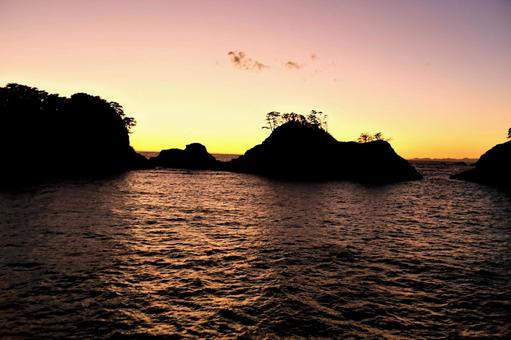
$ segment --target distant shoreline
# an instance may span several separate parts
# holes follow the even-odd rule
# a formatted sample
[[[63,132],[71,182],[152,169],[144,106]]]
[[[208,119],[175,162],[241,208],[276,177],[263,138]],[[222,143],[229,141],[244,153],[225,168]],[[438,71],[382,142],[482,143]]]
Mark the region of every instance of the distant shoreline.
[[[459,158],[461,159],[453,158],[411,158],[406,160],[413,162],[455,162],[453,163],[460,162],[464,162],[468,164],[471,164],[477,162],[478,158]]]
[[[213,155],[217,160],[226,162],[238,157],[242,155],[240,154],[235,154],[217,153],[213,153],[210,155]],[[155,157],[161,152],[159,151],[136,151],[139,153],[148,158]]]
[[[468,164],[474,163],[479,159],[475,158],[429,158],[410,158],[406,160],[416,162],[464,162]],[[233,159],[237,157],[241,156],[241,154],[213,153],[211,153],[217,160],[226,161]],[[160,151],[136,151],[139,153],[147,157],[154,157],[158,155]]]

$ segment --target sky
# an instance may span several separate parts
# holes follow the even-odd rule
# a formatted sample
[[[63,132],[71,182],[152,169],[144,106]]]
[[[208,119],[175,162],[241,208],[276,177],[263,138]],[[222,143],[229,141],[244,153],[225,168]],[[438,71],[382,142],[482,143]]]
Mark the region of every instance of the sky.
[[[306,113],[313,109],[328,114],[328,131],[339,140],[355,140],[361,132],[382,132],[402,157],[477,158],[487,149],[506,140],[507,129],[511,126],[511,0],[364,0],[194,1],[146,1],[0,0],[0,86],[17,83],[68,96],[77,92],[86,92],[121,104],[128,115],[135,117],[138,123],[131,135],[131,143],[138,151],[157,151],[200,141],[213,153],[241,153],[268,137],[269,131],[262,128],[266,113],[272,111]]]

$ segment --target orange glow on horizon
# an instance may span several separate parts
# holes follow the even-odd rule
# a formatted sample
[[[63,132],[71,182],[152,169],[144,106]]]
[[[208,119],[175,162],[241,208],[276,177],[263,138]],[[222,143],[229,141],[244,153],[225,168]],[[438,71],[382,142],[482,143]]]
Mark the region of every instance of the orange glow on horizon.
[[[157,151],[200,141],[210,152],[240,154],[264,140],[270,131],[262,129],[265,114],[270,111],[308,113],[312,108],[327,113],[329,132],[339,140],[355,140],[361,132],[383,132],[398,153],[405,158],[423,157],[438,158],[476,158],[495,144],[504,142],[507,130],[511,125],[511,40],[511,3],[496,0],[476,1],[425,2],[416,0],[384,2],[380,1],[267,1],[241,2],[223,1],[106,1],[69,2],[62,0],[49,0],[34,2],[1,2],[0,7],[0,28],[3,38],[0,53],[0,86],[13,82],[36,87],[49,92],[70,95],[76,92],[87,92],[122,104],[128,115],[135,117],[138,122],[131,137],[132,144],[138,151]],[[244,60],[236,64],[230,51],[244,51]],[[258,62],[268,67],[256,68]]]

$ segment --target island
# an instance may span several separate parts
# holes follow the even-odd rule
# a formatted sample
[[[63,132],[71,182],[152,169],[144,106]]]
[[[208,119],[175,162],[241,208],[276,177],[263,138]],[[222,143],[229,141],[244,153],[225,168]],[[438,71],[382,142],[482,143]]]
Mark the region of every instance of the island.
[[[422,179],[422,175],[407,161],[395,153],[388,141],[381,139],[377,133],[375,139],[365,136],[360,142],[340,142],[327,132],[325,122],[321,116],[321,112],[313,111],[307,117],[302,114],[270,112],[267,116],[268,127],[272,133],[260,144],[253,147],[240,156],[228,162],[215,161],[203,145],[196,143],[188,145],[185,150],[174,149],[164,150],[156,157],[151,160],[156,166],[218,170],[253,174],[286,180],[325,181],[340,180],[379,184]]]
[[[298,180],[343,180],[370,183],[387,183],[421,179],[422,177],[412,165],[396,154],[388,142],[384,140],[369,140],[361,142],[340,142],[327,132],[324,121],[319,117],[320,113],[313,110],[309,116],[291,113],[281,115],[282,119],[269,127],[273,130],[268,138],[248,151],[243,155],[227,163],[225,167],[232,171],[250,173],[283,179]]]
[[[475,164],[473,168],[458,174],[452,175],[452,179],[464,180],[484,184],[501,187],[509,189],[511,188],[511,141],[509,141],[495,146],[483,154]],[[508,138],[511,138],[511,128],[508,134]]]
[[[217,161],[214,156],[208,153],[206,147],[199,143],[193,143],[186,146],[187,147],[183,150],[175,148],[161,151],[158,156],[150,158],[150,163],[154,166],[175,168],[194,169],[203,169],[216,170],[221,168],[221,162]]]
[[[0,140],[3,146],[3,165],[0,169],[0,184],[28,182],[57,178],[77,178],[107,176],[131,170],[159,167],[227,171],[253,174],[287,180],[321,181],[342,180],[369,183],[388,183],[422,179],[421,174],[407,161],[395,153],[390,144],[378,133],[374,135],[362,134],[357,142],[339,142],[327,131],[325,114],[314,110],[308,115],[289,113],[270,112],[266,116],[267,127],[271,132],[269,137],[237,158],[227,162],[220,162],[213,157],[201,143],[188,144],[184,150],[176,149],[162,150],[158,156],[148,159],[136,152],[130,144],[129,134],[135,123],[134,118],[127,116],[120,104],[84,93],[77,93],[67,98],[24,85],[9,84],[0,89],[0,117],[3,129]]]
[[[13,83],[0,88],[0,118],[2,122],[2,132],[0,136],[0,142],[3,147],[2,157],[3,161],[0,171],[0,184],[9,184],[26,183],[53,178],[92,177],[116,174],[128,170],[145,168],[151,165],[145,157],[137,153],[130,145],[129,134],[130,130],[135,124],[135,120],[125,114],[121,105],[115,102],[109,102],[97,96],[93,96],[83,93],[77,93],[68,98],[55,94],[51,94],[33,87]]]

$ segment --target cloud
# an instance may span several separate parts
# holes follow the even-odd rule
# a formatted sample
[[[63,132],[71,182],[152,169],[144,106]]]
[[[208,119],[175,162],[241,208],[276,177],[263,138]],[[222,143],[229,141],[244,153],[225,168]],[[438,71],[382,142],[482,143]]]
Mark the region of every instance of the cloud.
[[[255,61],[253,65],[253,67],[259,70],[267,68],[269,68],[269,66],[257,61]]]
[[[242,51],[231,51],[227,53],[229,57],[232,64],[241,69],[246,70],[262,70],[270,67],[269,66],[261,62],[252,59],[246,56],[246,54]]]
[[[243,70],[254,70],[258,71],[270,68],[270,66],[259,61],[253,59],[247,56],[245,52],[238,50],[232,50],[227,53],[231,63],[236,67]],[[300,70],[305,67],[306,64],[297,62],[292,60],[287,61],[280,65],[289,70]],[[310,61],[315,61],[318,57],[316,53],[312,53],[308,56]]]
[[[284,65],[287,69],[294,70],[298,70],[304,67],[296,62],[292,61],[287,61]]]

